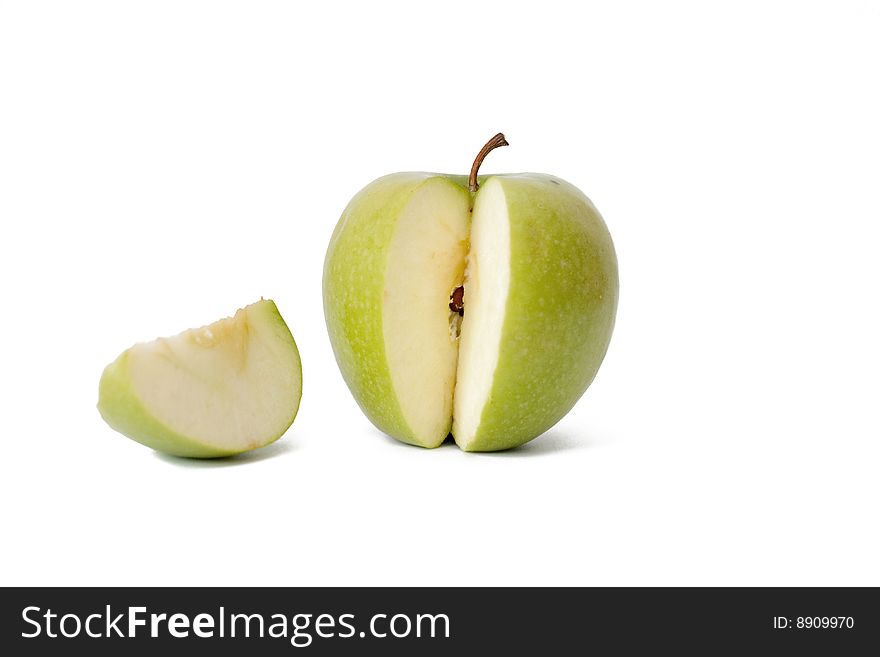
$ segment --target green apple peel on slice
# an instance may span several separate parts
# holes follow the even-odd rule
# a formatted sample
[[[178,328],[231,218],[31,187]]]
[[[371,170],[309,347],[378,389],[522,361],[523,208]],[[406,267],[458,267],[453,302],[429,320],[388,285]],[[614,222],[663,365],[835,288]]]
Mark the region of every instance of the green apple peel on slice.
[[[457,444],[466,451],[492,451],[516,447],[543,433],[567,413],[591,383],[605,355],[613,327],[618,295],[617,263],[611,238],[598,211],[579,190],[558,178],[534,173],[490,176],[478,186],[477,169],[488,151],[507,142],[499,134],[480,151],[469,178],[434,174],[396,174],[379,179],[360,192],[346,208],[328,247],[324,276],[324,302],[328,331],[342,374],[362,409],[379,429],[399,440],[431,448],[442,443],[450,430]]]
[[[232,317],[175,336],[133,346],[105,369],[100,381],[98,410],[112,428],[132,439],[158,451],[178,456],[204,458],[228,456],[264,446],[280,438],[292,424],[300,403],[302,384],[300,357],[292,335],[272,300],[262,300],[240,310]]]

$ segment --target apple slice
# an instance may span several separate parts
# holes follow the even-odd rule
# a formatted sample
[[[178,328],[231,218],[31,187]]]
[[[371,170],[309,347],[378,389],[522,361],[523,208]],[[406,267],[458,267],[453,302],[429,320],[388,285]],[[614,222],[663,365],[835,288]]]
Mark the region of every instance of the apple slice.
[[[300,357],[292,335],[272,300],[263,300],[236,311],[234,316],[175,336],[133,346],[105,369],[100,381],[98,409],[104,419],[112,428],[134,440],[162,452],[179,456],[205,458],[227,456],[264,446],[280,438],[293,422],[299,406],[302,384]]]

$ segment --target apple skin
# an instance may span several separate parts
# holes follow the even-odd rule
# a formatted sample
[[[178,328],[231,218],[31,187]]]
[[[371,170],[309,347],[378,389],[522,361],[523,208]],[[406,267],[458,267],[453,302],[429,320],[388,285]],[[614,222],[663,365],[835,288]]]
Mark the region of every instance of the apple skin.
[[[461,193],[465,199],[470,196],[463,178],[457,180],[429,173],[409,172],[388,175],[378,179],[359,192],[349,203],[332,235],[325,260],[323,279],[323,295],[326,325],[337,362],[344,379],[358,404],[370,421],[383,432],[401,441],[420,446],[435,446],[420,442],[406,421],[396,396],[386,355],[381,312],[388,250],[398,217],[416,190],[423,185],[445,185]]]
[[[556,177],[542,174],[492,175],[503,187],[509,214],[511,261],[507,313],[502,328],[500,347],[492,388],[476,435],[465,449],[469,451],[494,451],[515,448],[542,434],[567,414],[592,382],[606,354],[615,322],[619,285],[616,254],[609,231],[594,205],[578,188]]]
[[[507,309],[493,383],[475,438],[464,448],[468,451],[496,451],[517,447],[536,437],[557,423],[574,405],[593,380],[607,350],[614,324],[618,298],[617,260],[611,237],[598,211],[581,191],[557,177],[543,174],[506,174],[479,177],[481,184],[496,178],[503,186],[509,213],[511,263]],[[381,312],[387,254],[396,221],[416,187],[429,181],[456,186],[474,202],[465,176],[424,173],[397,173],[375,180],[352,199],[333,232],[325,262],[323,288],[325,315],[329,336],[341,373],[362,411],[379,430],[406,443],[419,444],[404,418],[395,395],[385,353]]]
[[[126,350],[113,362],[104,369],[100,380],[98,410],[102,417],[112,428],[135,441],[163,453],[181,457],[196,458],[214,458],[231,456],[248,450],[234,449],[223,449],[213,445],[205,444],[172,430],[151,414],[140,401],[132,385],[132,379],[128,370],[129,350]],[[279,334],[290,341],[296,351],[292,335],[274,303],[266,300],[260,311],[266,313],[268,320],[274,324]],[[289,429],[295,419],[299,405],[299,399],[289,420],[277,435],[253,447],[261,447],[276,441]],[[297,360],[300,380],[303,375],[297,351]]]

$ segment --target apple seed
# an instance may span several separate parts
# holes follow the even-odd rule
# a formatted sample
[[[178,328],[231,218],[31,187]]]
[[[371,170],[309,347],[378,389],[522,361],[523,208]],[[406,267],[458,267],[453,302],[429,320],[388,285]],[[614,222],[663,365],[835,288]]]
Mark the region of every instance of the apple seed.
[[[464,312],[463,298],[464,296],[464,286],[458,286],[453,291],[450,297],[450,301],[449,306],[450,310],[459,314],[459,316],[463,316]]]

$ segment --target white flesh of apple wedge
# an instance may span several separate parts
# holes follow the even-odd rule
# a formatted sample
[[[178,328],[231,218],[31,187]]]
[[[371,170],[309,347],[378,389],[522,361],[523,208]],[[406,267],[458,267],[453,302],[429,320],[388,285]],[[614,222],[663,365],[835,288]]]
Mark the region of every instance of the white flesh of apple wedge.
[[[293,338],[272,301],[260,301],[236,312],[235,316],[175,336],[133,346],[108,367],[102,379],[99,410],[111,426],[138,441],[160,450],[185,456],[218,456],[237,453],[265,445],[280,437],[291,424],[298,408],[301,391],[301,364]]]
[[[484,408],[491,390],[498,359],[510,279],[510,231],[506,200],[502,186],[497,180],[489,179],[480,190],[475,202],[469,254],[464,286],[465,294],[464,299],[465,311],[462,324],[454,401],[454,424],[452,432],[456,443],[465,450],[476,434]]]
[[[285,418],[276,417],[279,409],[285,417],[289,414],[289,404],[279,403],[290,397],[292,366],[284,356],[258,323],[248,321],[248,309],[241,309],[235,316],[198,329],[190,330],[173,337],[135,346],[130,353],[130,368],[133,386],[143,404],[178,433],[210,442],[223,449],[233,450],[256,446],[262,436],[274,435]]]
[[[458,353],[457,335],[451,331],[452,313],[449,308],[449,296],[462,282],[468,245],[469,203],[468,197],[441,179],[424,184],[417,190],[399,218],[389,252],[383,303],[383,334],[389,369],[401,411],[419,443],[427,447],[435,447],[444,441],[450,430]]]

